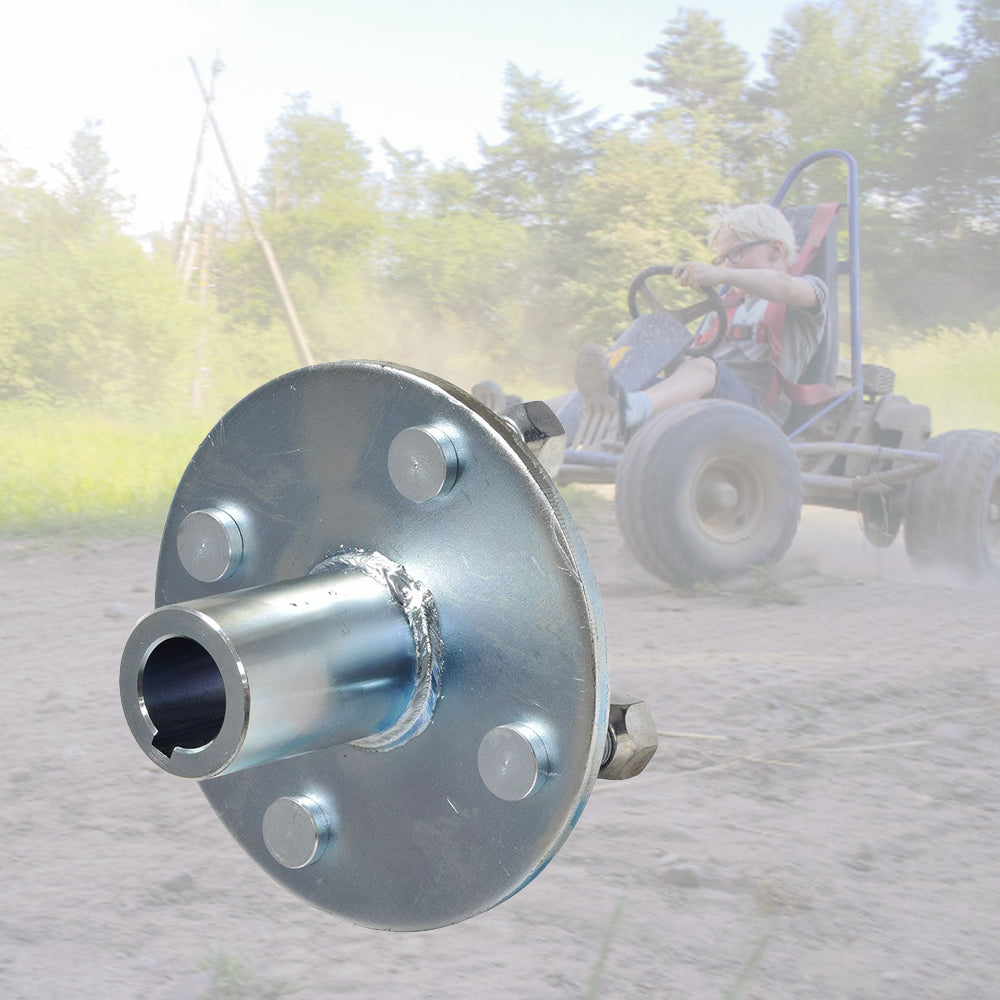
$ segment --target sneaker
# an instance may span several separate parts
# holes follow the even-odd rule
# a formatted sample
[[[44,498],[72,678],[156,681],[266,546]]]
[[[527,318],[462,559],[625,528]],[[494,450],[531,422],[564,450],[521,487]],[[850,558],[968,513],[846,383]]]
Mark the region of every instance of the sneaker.
[[[577,356],[575,376],[577,386],[586,405],[603,405],[609,396],[618,408],[624,429],[624,420],[626,400],[626,392],[615,377],[609,361],[608,353],[600,344],[588,343],[581,348]]]
[[[607,351],[598,344],[588,343],[581,348],[577,356],[575,375],[576,384],[583,400],[586,417],[581,428],[582,436],[590,447],[601,447],[602,439],[605,444],[624,441],[626,428],[625,418],[626,392],[615,377],[610,365]]]

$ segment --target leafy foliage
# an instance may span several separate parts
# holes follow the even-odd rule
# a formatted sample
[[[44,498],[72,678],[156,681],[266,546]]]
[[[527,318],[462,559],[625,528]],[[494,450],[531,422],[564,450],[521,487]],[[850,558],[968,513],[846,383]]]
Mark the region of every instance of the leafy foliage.
[[[887,262],[894,277],[910,266],[921,276],[919,281],[905,282],[905,291],[893,303],[896,312],[911,323],[931,319],[950,325],[961,325],[993,315],[998,308],[996,289],[1000,286],[1000,112],[996,95],[1000,92],[1000,0],[966,0],[958,4],[964,15],[957,46],[946,46],[937,51],[943,63],[935,84],[934,100],[927,103],[919,122],[922,128],[906,168],[909,190],[904,210],[898,213],[901,249]]]
[[[128,200],[115,189],[113,183],[114,171],[102,144],[98,130],[100,122],[88,121],[83,129],[77,131],[71,140],[68,162],[58,168],[64,182],[61,200],[79,230],[103,230],[120,227],[127,221],[131,206]]]
[[[404,154],[387,146],[393,173],[384,186],[387,195],[386,224],[380,256],[383,270],[379,287],[380,296],[392,318],[385,323],[388,347],[409,360],[412,347],[431,338],[442,352],[449,341],[453,351],[471,348],[490,358],[517,349],[524,314],[521,295],[528,237],[521,225],[494,212],[480,201],[474,173],[456,164],[435,168],[420,154]]]
[[[493,146],[480,140],[480,153],[484,162],[477,174],[484,202],[499,216],[517,222],[529,229],[564,229],[571,220],[574,185],[579,176],[590,170],[595,154],[595,111],[579,111],[580,103],[576,97],[565,93],[560,84],[545,81],[539,74],[527,75],[509,63],[504,74],[508,92],[504,99],[500,122],[508,136]]]
[[[181,299],[171,265],[162,258],[147,258],[137,244],[116,229],[114,213],[117,202],[103,186],[100,175],[74,174],[64,202],[44,191],[31,174],[8,165],[8,179],[0,206],[0,396],[54,403],[72,399],[99,406],[122,405],[153,406],[167,402],[191,370],[193,313]]]
[[[316,112],[305,94],[290,99],[268,137],[268,154],[252,197],[254,216],[272,245],[317,357],[388,356],[465,381],[492,374],[564,384],[573,349],[583,340],[608,338],[626,321],[625,290],[630,277],[643,266],[704,255],[704,236],[717,209],[739,201],[766,198],[795,159],[824,146],[853,151],[862,169],[866,314],[884,331],[961,327],[975,320],[995,321],[1000,283],[1000,157],[1000,0],[959,0],[964,19],[956,45],[925,51],[923,6],[886,0],[809,0],[790,7],[770,37],[764,77],[752,81],[750,57],[706,10],[679,8],[652,45],[638,86],[651,102],[629,120],[603,121],[559,82],[507,65],[498,142],[480,141],[480,163],[433,165],[421,151],[382,146],[380,171],[337,109]],[[250,386],[295,364],[278,296],[252,231],[234,204],[211,206],[200,223],[211,260],[199,272],[202,292],[196,305],[173,272],[174,247],[164,234],[150,251],[123,234],[131,206],[115,189],[113,169],[93,121],[73,135],[56,191],[0,152],[0,399],[132,411],[225,406]],[[808,201],[838,192],[836,178],[817,173],[796,197]]]
[[[785,15],[785,25],[774,31],[765,57],[769,76],[754,88],[754,98],[770,110],[782,127],[772,150],[786,165],[823,146],[850,149],[867,170],[882,170],[911,129],[923,88],[912,85],[924,70],[921,41],[923,26],[920,10],[911,4],[880,0],[823,0],[791,8]]]
[[[740,195],[748,200],[762,196],[760,167],[766,165],[764,117],[759,106],[752,101],[749,81],[751,62],[746,52],[726,39],[723,22],[698,9],[679,8],[677,15],[662,30],[663,40],[649,53],[646,70],[652,75],[632,81],[635,85],[651,90],[655,95],[652,112],[684,148],[727,180],[738,180]],[[712,149],[703,148],[706,133],[715,139]]]
[[[371,177],[367,150],[355,137],[336,109],[329,113],[312,112],[308,105],[308,95],[299,95],[284,109],[268,139],[269,152],[262,171],[257,200],[260,222],[280,262],[296,309],[316,349],[323,357],[343,357],[372,319],[368,308],[374,277],[373,253],[381,227],[377,187]],[[243,231],[229,250],[220,280],[222,308],[235,320],[267,330],[282,320],[282,307],[256,243],[249,232]]]
[[[634,80],[635,85],[647,88],[658,95],[662,106],[686,109],[690,112],[706,112],[728,120],[740,118],[745,101],[747,82],[751,67],[748,55],[739,46],[726,41],[723,23],[702,10],[681,8],[663,30],[664,39],[648,55],[647,71],[651,76]]]
[[[626,322],[625,291],[633,275],[650,264],[666,264],[697,257],[703,253],[707,221],[720,207],[735,200],[736,185],[723,177],[710,164],[722,153],[714,118],[705,115],[687,124],[685,140],[679,139],[675,121],[682,111],[663,111],[627,132],[618,132],[605,142],[597,168],[581,185],[581,218],[590,252],[580,271],[578,293],[587,305],[576,340],[601,339]]]

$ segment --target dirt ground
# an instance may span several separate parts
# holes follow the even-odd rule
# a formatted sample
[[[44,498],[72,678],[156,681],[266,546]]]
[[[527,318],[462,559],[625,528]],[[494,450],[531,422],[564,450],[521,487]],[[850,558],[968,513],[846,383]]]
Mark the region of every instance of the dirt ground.
[[[976,1000],[1000,995],[1000,642],[1000,594],[916,578],[899,543],[882,552],[865,543],[851,514],[807,509],[794,547],[774,579],[746,592],[681,595],[648,577],[622,548],[608,503],[598,503],[585,517],[584,532],[604,595],[614,686],[648,700],[662,732],[660,751],[644,775],[626,783],[600,782],[573,835],[546,871],[511,901],[465,924],[422,934],[390,934],[358,928],[300,903],[271,882],[227,835],[194,784],[162,774],[136,747],[124,724],[117,694],[118,658],[133,623],[151,607],[157,542],[0,542],[0,667],[4,683],[0,817],[0,997],[189,1000],[199,997],[416,998],[583,997],[790,1000]]]

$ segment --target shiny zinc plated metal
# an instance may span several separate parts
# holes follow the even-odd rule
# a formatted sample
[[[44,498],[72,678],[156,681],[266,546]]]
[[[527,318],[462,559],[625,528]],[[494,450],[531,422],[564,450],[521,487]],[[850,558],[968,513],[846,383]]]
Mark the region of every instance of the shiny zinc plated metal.
[[[626,698],[630,720],[646,712],[635,741],[623,734],[624,711],[610,729],[606,644],[597,588],[579,534],[539,459],[557,454],[558,423],[540,403],[498,417],[455,386],[389,363],[353,362],[306,368],[271,381],[235,406],[207,436],[181,479],[166,521],[157,571],[156,610],[139,622],[126,643],[120,673],[121,700],[132,734],[149,757],[168,773],[195,779],[234,838],[275,880],[314,905],[369,927],[410,931],[454,923],[494,906],[523,887],[551,859],[575,824],[600,771],[619,778],[640,770],[655,748],[655,731],[644,705]]]

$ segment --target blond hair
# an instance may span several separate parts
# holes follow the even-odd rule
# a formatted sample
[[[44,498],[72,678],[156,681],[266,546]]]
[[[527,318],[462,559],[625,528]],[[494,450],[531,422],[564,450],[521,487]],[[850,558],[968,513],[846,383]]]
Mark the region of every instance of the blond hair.
[[[791,267],[796,255],[796,240],[791,226],[784,214],[777,208],[768,204],[748,204],[728,211],[718,221],[708,238],[708,247],[713,250],[718,250],[718,245],[724,232],[732,233],[742,242],[751,242],[759,240],[771,240],[781,243],[783,247],[783,256],[786,267]]]

